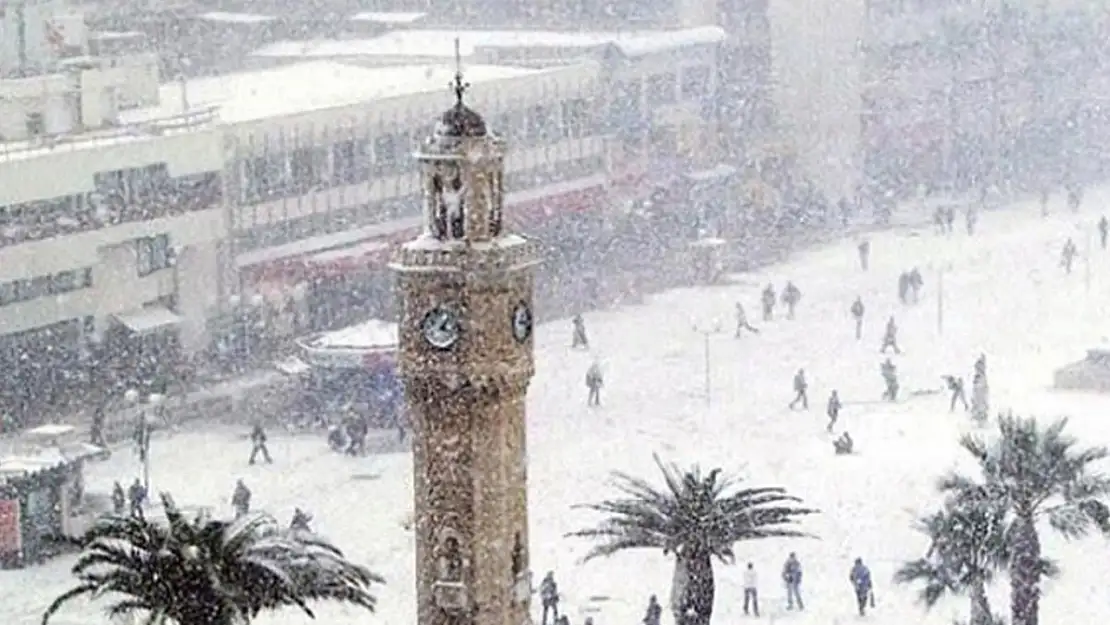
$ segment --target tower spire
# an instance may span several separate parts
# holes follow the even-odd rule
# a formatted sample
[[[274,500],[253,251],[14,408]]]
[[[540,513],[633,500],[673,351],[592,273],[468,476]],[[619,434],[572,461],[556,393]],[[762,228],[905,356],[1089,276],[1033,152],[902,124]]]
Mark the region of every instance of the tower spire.
[[[463,103],[464,96],[470,84],[464,81],[462,66],[460,38],[456,37],[454,41],[455,55],[456,71],[452,88],[455,94],[457,104],[461,106]]]

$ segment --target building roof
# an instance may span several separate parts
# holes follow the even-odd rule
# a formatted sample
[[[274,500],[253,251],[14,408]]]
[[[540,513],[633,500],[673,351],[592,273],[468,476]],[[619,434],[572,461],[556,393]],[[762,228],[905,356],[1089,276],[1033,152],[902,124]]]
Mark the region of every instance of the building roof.
[[[394,25],[403,25],[412,24],[425,18],[427,14],[423,12],[389,12],[368,11],[355,14],[349,20],[359,22],[370,22],[379,24]]]
[[[478,48],[577,48],[586,49],[609,45],[615,46],[625,55],[633,57],[695,45],[713,44],[723,41],[726,35],[723,29],[713,26],[674,30],[616,32],[496,31],[398,30],[375,38],[344,40],[331,40],[281,41],[261,47],[252,54],[257,57],[282,58],[329,58],[367,56],[452,59],[455,55],[455,39],[459,40],[460,52],[464,57],[473,55]]]
[[[239,13],[216,11],[200,14],[199,18],[206,21],[223,23],[242,24],[258,24],[271,22],[276,19],[274,16],[249,13]]]
[[[215,106],[219,122],[238,123],[344,106],[414,94],[445,91],[455,74],[455,68],[448,65],[413,65],[369,68],[329,61],[312,61],[264,70],[193,79],[184,83],[166,83],[160,90],[160,106],[121,112],[122,123],[140,123],[181,113],[186,101],[190,110]],[[536,74],[541,70],[482,65],[466,67],[466,79],[473,84]]]

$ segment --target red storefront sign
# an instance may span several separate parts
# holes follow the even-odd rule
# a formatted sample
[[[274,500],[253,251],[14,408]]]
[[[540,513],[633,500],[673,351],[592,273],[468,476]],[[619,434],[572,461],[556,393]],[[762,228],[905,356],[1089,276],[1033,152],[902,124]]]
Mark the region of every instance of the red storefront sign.
[[[22,549],[21,520],[21,508],[18,500],[0,500],[0,553],[19,553]]]

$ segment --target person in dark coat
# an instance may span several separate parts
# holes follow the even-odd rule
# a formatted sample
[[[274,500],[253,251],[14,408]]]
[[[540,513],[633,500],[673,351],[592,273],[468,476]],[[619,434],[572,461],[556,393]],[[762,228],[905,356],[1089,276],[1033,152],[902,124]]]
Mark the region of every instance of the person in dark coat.
[[[860,297],[857,297],[850,308],[850,312],[854,320],[855,326],[855,336],[858,341],[862,338],[862,325],[865,312],[865,308]]]
[[[829,422],[827,426],[827,431],[831,433],[838,420],[839,413],[842,408],[842,404],[838,394],[837,390],[833,390],[828,399],[826,412],[829,419]]]
[[[745,330],[754,334],[758,334],[759,330],[751,325],[748,320],[745,311],[741,302],[737,302],[735,305],[736,311],[736,330],[735,337],[739,339]]]
[[[787,319],[795,319],[795,309],[801,298],[801,290],[791,282],[787,282],[781,295],[782,302],[787,308]]]
[[[854,449],[854,441],[848,432],[844,431],[840,437],[833,442],[834,452],[837,455],[848,455],[853,453]]]
[[[584,319],[580,314],[575,314],[572,320],[572,348],[589,349],[589,344]]]
[[[360,417],[351,417],[346,420],[345,427],[348,440],[348,445],[345,454],[353,456],[359,456],[364,454],[366,449],[366,440],[369,432],[369,428],[365,419]]]
[[[962,403],[965,411],[969,409],[969,405],[966,398],[963,378],[956,376],[948,375],[943,377],[950,394],[950,412],[954,412],[957,403]]]
[[[311,533],[310,524],[313,516],[299,508],[295,508],[290,524],[290,530],[308,533]]]
[[[791,552],[785,562],[782,571],[782,577],[787,593],[787,610],[794,610],[796,605],[798,610],[804,610],[804,604],[800,591],[800,586],[802,582],[803,573],[801,565],[795,553]]]
[[[871,245],[869,239],[865,239],[858,244],[857,248],[859,256],[860,270],[867,271],[869,266],[869,257]]]
[[[986,376],[986,370],[987,364],[985,354],[980,354],[973,366],[974,375],[977,377],[982,377]]]
[[[327,440],[328,445],[333,451],[338,452],[344,451],[347,445],[347,438],[345,434],[344,427],[341,425],[332,425],[328,427]]]
[[[1068,238],[1063,248],[1061,259],[1060,266],[1064,268],[1067,274],[1071,273],[1073,266],[1074,260],[1078,255],[1078,250],[1075,244],[1071,238]]]
[[[907,274],[909,288],[913,303],[917,303],[919,300],[921,288],[922,290],[924,283],[922,275],[919,269],[915,267]]]
[[[899,389],[896,367],[889,358],[881,364],[881,375],[884,381],[885,389],[882,398],[885,401],[896,402]]]
[[[588,389],[588,406],[600,406],[600,391],[604,383],[603,376],[600,365],[595,362],[590,367],[587,372],[585,381]]]
[[[143,508],[145,504],[147,496],[146,489],[140,480],[136,478],[128,489],[128,502],[131,516],[138,518],[143,517]]]
[[[549,612],[551,613],[554,621],[557,622],[559,618],[559,595],[558,586],[554,578],[554,573],[549,570],[545,575],[540,584],[539,592],[542,605],[542,614],[541,625],[546,625]]]
[[[858,610],[860,616],[865,616],[867,607],[874,607],[874,597],[871,573],[868,567],[863,563],[862,558],[856,558],[853,566],[850,572],[849,578],[853,588],[857,603]]]
[[[118,516],[123,516],[127,510],[127,497],[121,484],[119,481],[115,481],[112,489],[111,498],[113,509],[113,513]]]
[[[268,450],[267,443],[268,438],[264,429],[260,423],[255,423],[250,434],[250,439],[252,443],[252,450],[249,459],[249,465],[255,464],[258,455],[261,454],[264,461],[269,465],[273,462]]]
[[[808,386],[803,369],[799,369],[796,373],[793,379],[793,386],[795,393],[794,399],[790,402],[789,407],[792,411],[800,403],[803,410],[808,410],[808,401],[807,390]]]
[[[910,277],[908,272],[902,272],[899,276],[897,286],[897,290],[899,301],[903,304],[909,304],[910,284]]]
[[[1105,250],[1107,249],[1108,239],[1108,235],[1110,235],[1110,223],[1106,216],[1102,216],[1098,223],[1098,230],[1101,248]]]
[[[104,401],[99,401],[96,406],[93,413],[90,428],[90,444],[105,448],[104,428],[106,421],[106,410]]]
[[[660,625],[662,612],[662,609],[657,599],[656,595],[650,595],[649,602],[642,623],[644,625]]]
[[[765,323],[773,320],[773,316],[776,299],[776,294],[773,285],[769,283],[761,293],[761,302],[762,318]]]
[[[242,479],[238,479],[230,501],[231,504],[235,510],[236,518],[244,516],[250,512],[252,493],[245,484]]]
[[[886,354],[887,349],[893,349],[895,354],[900,354],[901,352],[897,342],[897,326],[894,318],[892,315],[888,320],[885,330],[880,350],[880,353]]]

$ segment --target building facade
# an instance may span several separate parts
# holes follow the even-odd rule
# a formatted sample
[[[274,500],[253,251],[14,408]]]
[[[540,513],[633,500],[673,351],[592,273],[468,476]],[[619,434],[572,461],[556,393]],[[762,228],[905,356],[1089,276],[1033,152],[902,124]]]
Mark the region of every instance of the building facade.
[[[391,317],[394,301],[387,261],[393,247],[419,230],[423,189],[419,171],[408,157],[446,97],[444,54],[399,66],[356,59],[285,62],[263,70],[156,85],[149,78],[155,64],[103,59],[53,74],[1,81],[4,141],[0,141],[0,335],[8,362],[36,362],[21,368],[20,398],[65,396],[69,384],[160,386],[158,380],[188,372],[188,361],[208,362],[227,352],[267,355],[260,335],[288,338],[375,316]],[[581,241],[608,241],[613,222],[630,218],[630,207],[653,198],[654,214],[693,229],[684,189],[675,186],[678,203],[658,202],[660,191],[680,182],[685,172],[714,165],[714,109],[720,28],[596,37],[545,34],[555,45],[527,45],[527,33],[499,33],[481,50],[489,59],[470,65],[471,98],[518,147],[505,158],[505,221],[542,235],[552,253],[568,265],[599,262]],[[439,34],[412,32],[418,43]],[[31,377],[54,390],[36,392]],[[107,363],[107,354],[127,355]]]

